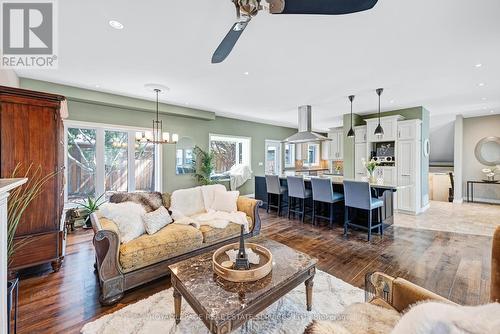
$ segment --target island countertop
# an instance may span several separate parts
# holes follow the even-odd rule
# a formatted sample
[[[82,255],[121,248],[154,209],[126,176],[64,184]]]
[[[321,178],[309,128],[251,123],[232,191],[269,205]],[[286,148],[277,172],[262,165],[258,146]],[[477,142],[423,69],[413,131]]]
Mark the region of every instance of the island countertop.
[[[369,183],[372,188],[388,190],[397,191],[397,190],[405,188],[410,186],[412,185],[407,185],[403,186],[387,183],[380,183],[377,182],[373,183]],[[324,178],[329,179],[331,180],[333,184],[342,185],[343,185],[344,178],[343,176],[325,175],[321,175],[323,176],[319,176],[319,178]],[[305,182],[310,182],[311,178],[310,176],[303,176]],[[287,180],[286,179],[288,175],[283,174],[283,175],[278,176],[283,180]],[[265,178],[265,176],[256,176],[256,178],[258,177]]]

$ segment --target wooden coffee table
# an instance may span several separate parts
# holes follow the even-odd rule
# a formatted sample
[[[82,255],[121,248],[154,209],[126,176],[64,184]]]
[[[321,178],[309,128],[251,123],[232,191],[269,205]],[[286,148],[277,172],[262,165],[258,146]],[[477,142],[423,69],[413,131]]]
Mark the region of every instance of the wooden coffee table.
[[[212,267],[212,251],[177,263],[170,266],[174,299],[175,319],[178,324],[181,319],[181,301],[183,297],[198,315],[212,333],[228,333],[237,328],[272,304],[302,283],[305,283],[306,295],[305,305],[310,312],[312,306],[312,297],[313,281],[317,260],[305,254],[277,242],[260,237],[246,239],[250,242],[260,244],[270,250],[273,255],[273,268],[271,273],[262,279],[252,283],[234,283],[223,279],[214,274]]]

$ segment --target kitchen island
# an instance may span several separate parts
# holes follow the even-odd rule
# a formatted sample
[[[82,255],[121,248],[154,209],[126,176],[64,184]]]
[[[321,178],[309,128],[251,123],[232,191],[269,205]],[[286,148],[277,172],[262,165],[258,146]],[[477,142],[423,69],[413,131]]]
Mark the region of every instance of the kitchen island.
[[[374,192],[373,195],[383,200],[384,204],[382,211],[382,220],[386,223],[394,216],[394,199],[393,193],[402,187],[393,184],[385,183],[370,183],[371,187]],[[255,176],[255,198],[263,201],[263,208],[267,208],[267,190],[265,176]],[[322,175],[321,178],[329,178],[332,182],[334,191],[341,193],[343,193],[343,176]],[[287,187],[287,175],[280,175],[280,181],[283,186]],[[304,175],[304,179],[306,188],[311,188],[310,177]],[[284,201],[288,201],[288,197],[286,193],[283,197]]]

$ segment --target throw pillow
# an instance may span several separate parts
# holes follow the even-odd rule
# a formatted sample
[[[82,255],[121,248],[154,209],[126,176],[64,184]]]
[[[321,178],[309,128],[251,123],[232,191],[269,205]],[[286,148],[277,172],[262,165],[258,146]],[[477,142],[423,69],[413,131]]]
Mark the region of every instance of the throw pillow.
[[[216,211],[220,211],[232,213],[237,211],[237,200],[239,196],[239,191],[218,191],[215,193],[215,197],[212,209]]]
[[[137,238],[145,233],[144,223],[142,218],[146,211],[142,205],[132,202],[123,202],[121,203],[107,203],[102,205],[99,210],[100,215],[113,221],[117,226],[119,231],[121,243],[126,243]]]
[[[155,233],[172,222],[172,218],[165,207],[161,206],[161,207],[154,211],[149,213],[146,213],[143,217],[144,224],[146,232],[151,235]]]
[[[194,187],[196,188],[183,189],[177,190],[172,193],[171,198],[171,202],[170,211],[172,211],[172,217],[175,221],[184,217],[189,217],[195,214],[205,212],[205,210],[201,187]]]
[[[218,192],[226,192],[226,188],[224,185],[218,184],[214,184],[216,185],[211,185],[203,186],[201,187],[204,203],[205,210],[208,212],[208,211],[213,209],[213,205],[215,200],[215,194]]]
[[[111,203],[134,202],[141,205],[145,208],[146,212],[151,212],[157,210],[162,204],[162,194],[158,192],[135,192],[131,193],[123,192],[117,192],[110,197],[109,202]]]

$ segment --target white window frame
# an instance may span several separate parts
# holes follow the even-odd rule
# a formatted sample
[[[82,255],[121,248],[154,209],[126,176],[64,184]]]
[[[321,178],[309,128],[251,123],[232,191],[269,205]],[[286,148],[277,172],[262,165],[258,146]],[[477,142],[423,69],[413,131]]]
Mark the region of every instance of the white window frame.
[[[135,147],[135,132],[150,131],[150,128],[134,127],[101,123],[78,121],[68,120],[64,120],[64,161],[65,165],[64,174],[65,180],[69,180],[68,179],[68,128],[79,128],[96,130],[96,158],[97,170],[95,184],[95,190],[96,194],[103,194],[105,191],[105,176],[104,159],[105,155],[104,150],[104,139],[105,131],[119,131],[128,133],[128,147]],[[154,191],[161,191],[162,185],[162,151],[158,145],[155,145],[155,170]],[[129,150],[127,156],[128,157],[127,170],[128,176],[127,185],[128,191],[135,191],[135,152],[131,155]],[[64,188],[64,200],[68,205],[68,196],[67,181]]]
[[[212,141],[217,141],[221,140],[239,143],[245,141],[243,140],[248,141],[248,163],[242,162],[242,164],[246,165],[250,168],[251,168],[252,154],[252,138],[250,137],[239,136],[222,134],[213,133],[209,133],[209,144],[208,149],[211,150],[211,145]],[[236,155],[238,158],[239,154],[239,145],[236,145]],[[212,139],[212,137],[220,137],[225,139]]]
[[[283,158],[284,160],[285,168],[295,168],[295,144],[291,143],[285,143],[284,146]],[[286,147],[289,146],[290,148],[290,153],[291,161],[293,161],[289,164],[287,164],[286,157]]]
[[[309,167],[316,167],[320,166],[320,156],[321,144],[315,143],[308,143],[306,152],[307,160],[305,161],[308,161],[309,157],[309,148],[312,146],[316,146],[316,153],[315,160],[314,162],[310,162],[304,163],[304,166]]]

